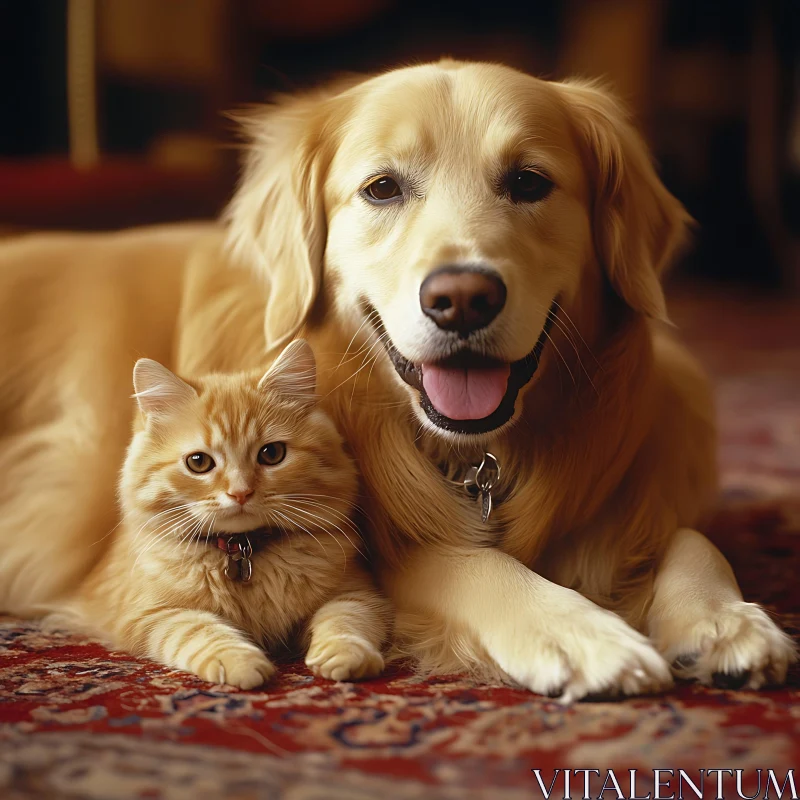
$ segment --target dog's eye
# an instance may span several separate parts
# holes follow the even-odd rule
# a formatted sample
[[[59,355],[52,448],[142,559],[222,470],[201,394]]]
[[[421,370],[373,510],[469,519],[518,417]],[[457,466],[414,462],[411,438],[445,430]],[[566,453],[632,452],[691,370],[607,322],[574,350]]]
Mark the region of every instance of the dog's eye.
[[[374,180],[365,187],[363,191],[368,200],[378,203],[385,203],[396,198],[402,197],[402,192],[396,180],[390,176],[384,175]]]
[[[531,203],[539,201],[545,198],[553,188],[554,184],[551,180],[540,173],[530,169],[520,169],[512,171],[507,177],[506,182],[507,191],[511,200],[516,203]]]

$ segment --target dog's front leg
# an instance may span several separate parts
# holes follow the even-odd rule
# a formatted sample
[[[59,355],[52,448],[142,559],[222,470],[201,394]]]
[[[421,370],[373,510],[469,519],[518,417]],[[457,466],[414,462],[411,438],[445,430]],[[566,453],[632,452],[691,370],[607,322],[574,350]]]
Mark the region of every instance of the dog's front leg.
[[[767,683],[781,683],[785,680],[788,666],[796,657],[794,644],[757,604],[744,602],[731,567],[721,553],[705,536],[691,529],[679,529],[675,535],[663,560],[655,581],[653,601],[648,616],[649,633],[657,648],[672,665],[675,675],[726,688],[759,687]]]
[[[398,636],[426,670],[438,673],[466,670],[486,676],[495,673],[541,694],[560,695],[566,702],[590,694],[635,694],[660,690],[672,684],[668,665],[644,637],[632,629],[620,617],[599,607],[576,592],[547,581],[510,556],[494,548],[456,548],[439,551],[428,548],[411,553],[404,566],[385,575],[384,582],[398,609]]]

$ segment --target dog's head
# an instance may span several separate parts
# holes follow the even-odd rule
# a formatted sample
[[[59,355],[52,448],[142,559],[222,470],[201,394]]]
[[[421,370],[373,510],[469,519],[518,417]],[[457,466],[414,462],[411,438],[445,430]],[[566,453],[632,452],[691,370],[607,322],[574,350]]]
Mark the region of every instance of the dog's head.
[[[367,324],[382,342],[421,419],[433,430],[482,435],[505,426],[519,410],[519,394],[535,375],[551,324],[576,301],[586,283],[606,281],[631,309],[656,319],[666,316],[659,275],[682,239],[689,216],[658,180],[643,143],[616,100],[602,89],[583,83],[552,83],[496,65],[445,62],[397,70],[315,94],[288,98],[254,116],[248,125],[253,140],[242,183],[228,211],[232,242],[239,256],[263,269],[273,285],[266,317],[267,341],[277,349],[305,323],[324,284],[327,310],[349,324]]]

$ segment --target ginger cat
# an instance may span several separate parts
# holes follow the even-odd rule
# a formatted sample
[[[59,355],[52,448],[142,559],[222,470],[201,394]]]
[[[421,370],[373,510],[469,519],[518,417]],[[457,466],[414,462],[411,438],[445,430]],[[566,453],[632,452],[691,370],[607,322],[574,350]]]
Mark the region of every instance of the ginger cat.
[[[388,602],[377,592],[358,550],[358,530],[351,519],[357,488],[357,474],[332,421],[318,406],[315,358],[308,344],[300,340],[290,343],[266,374],[211,375],[186,382],[155,361],[141,358],[134,368],[134,386],[142,417],[128,450],[119,485],[122,519],[108,553],[53,619],[104,635],[113,646],[195,674],[205,680],[247,689],[263,684],[276,670],[265,651],[299,631],[307,647],[306,664],[317,674],[337,681],[377,676],[385,666],[381,652],[391,616]]]

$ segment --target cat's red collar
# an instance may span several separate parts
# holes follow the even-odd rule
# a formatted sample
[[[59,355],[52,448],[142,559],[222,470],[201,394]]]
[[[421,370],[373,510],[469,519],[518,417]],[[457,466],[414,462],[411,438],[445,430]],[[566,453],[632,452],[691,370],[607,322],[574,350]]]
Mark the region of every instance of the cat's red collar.
[[[212,534],[208,537],[208,542],[213,543],[218,548],[230,554],[238,551],[245,539],[248,540],[253,551],[257,550],[273,533],[272,529],[265,527],[262,527],[248,531],[233,533],[223,533],[223,532]]]

